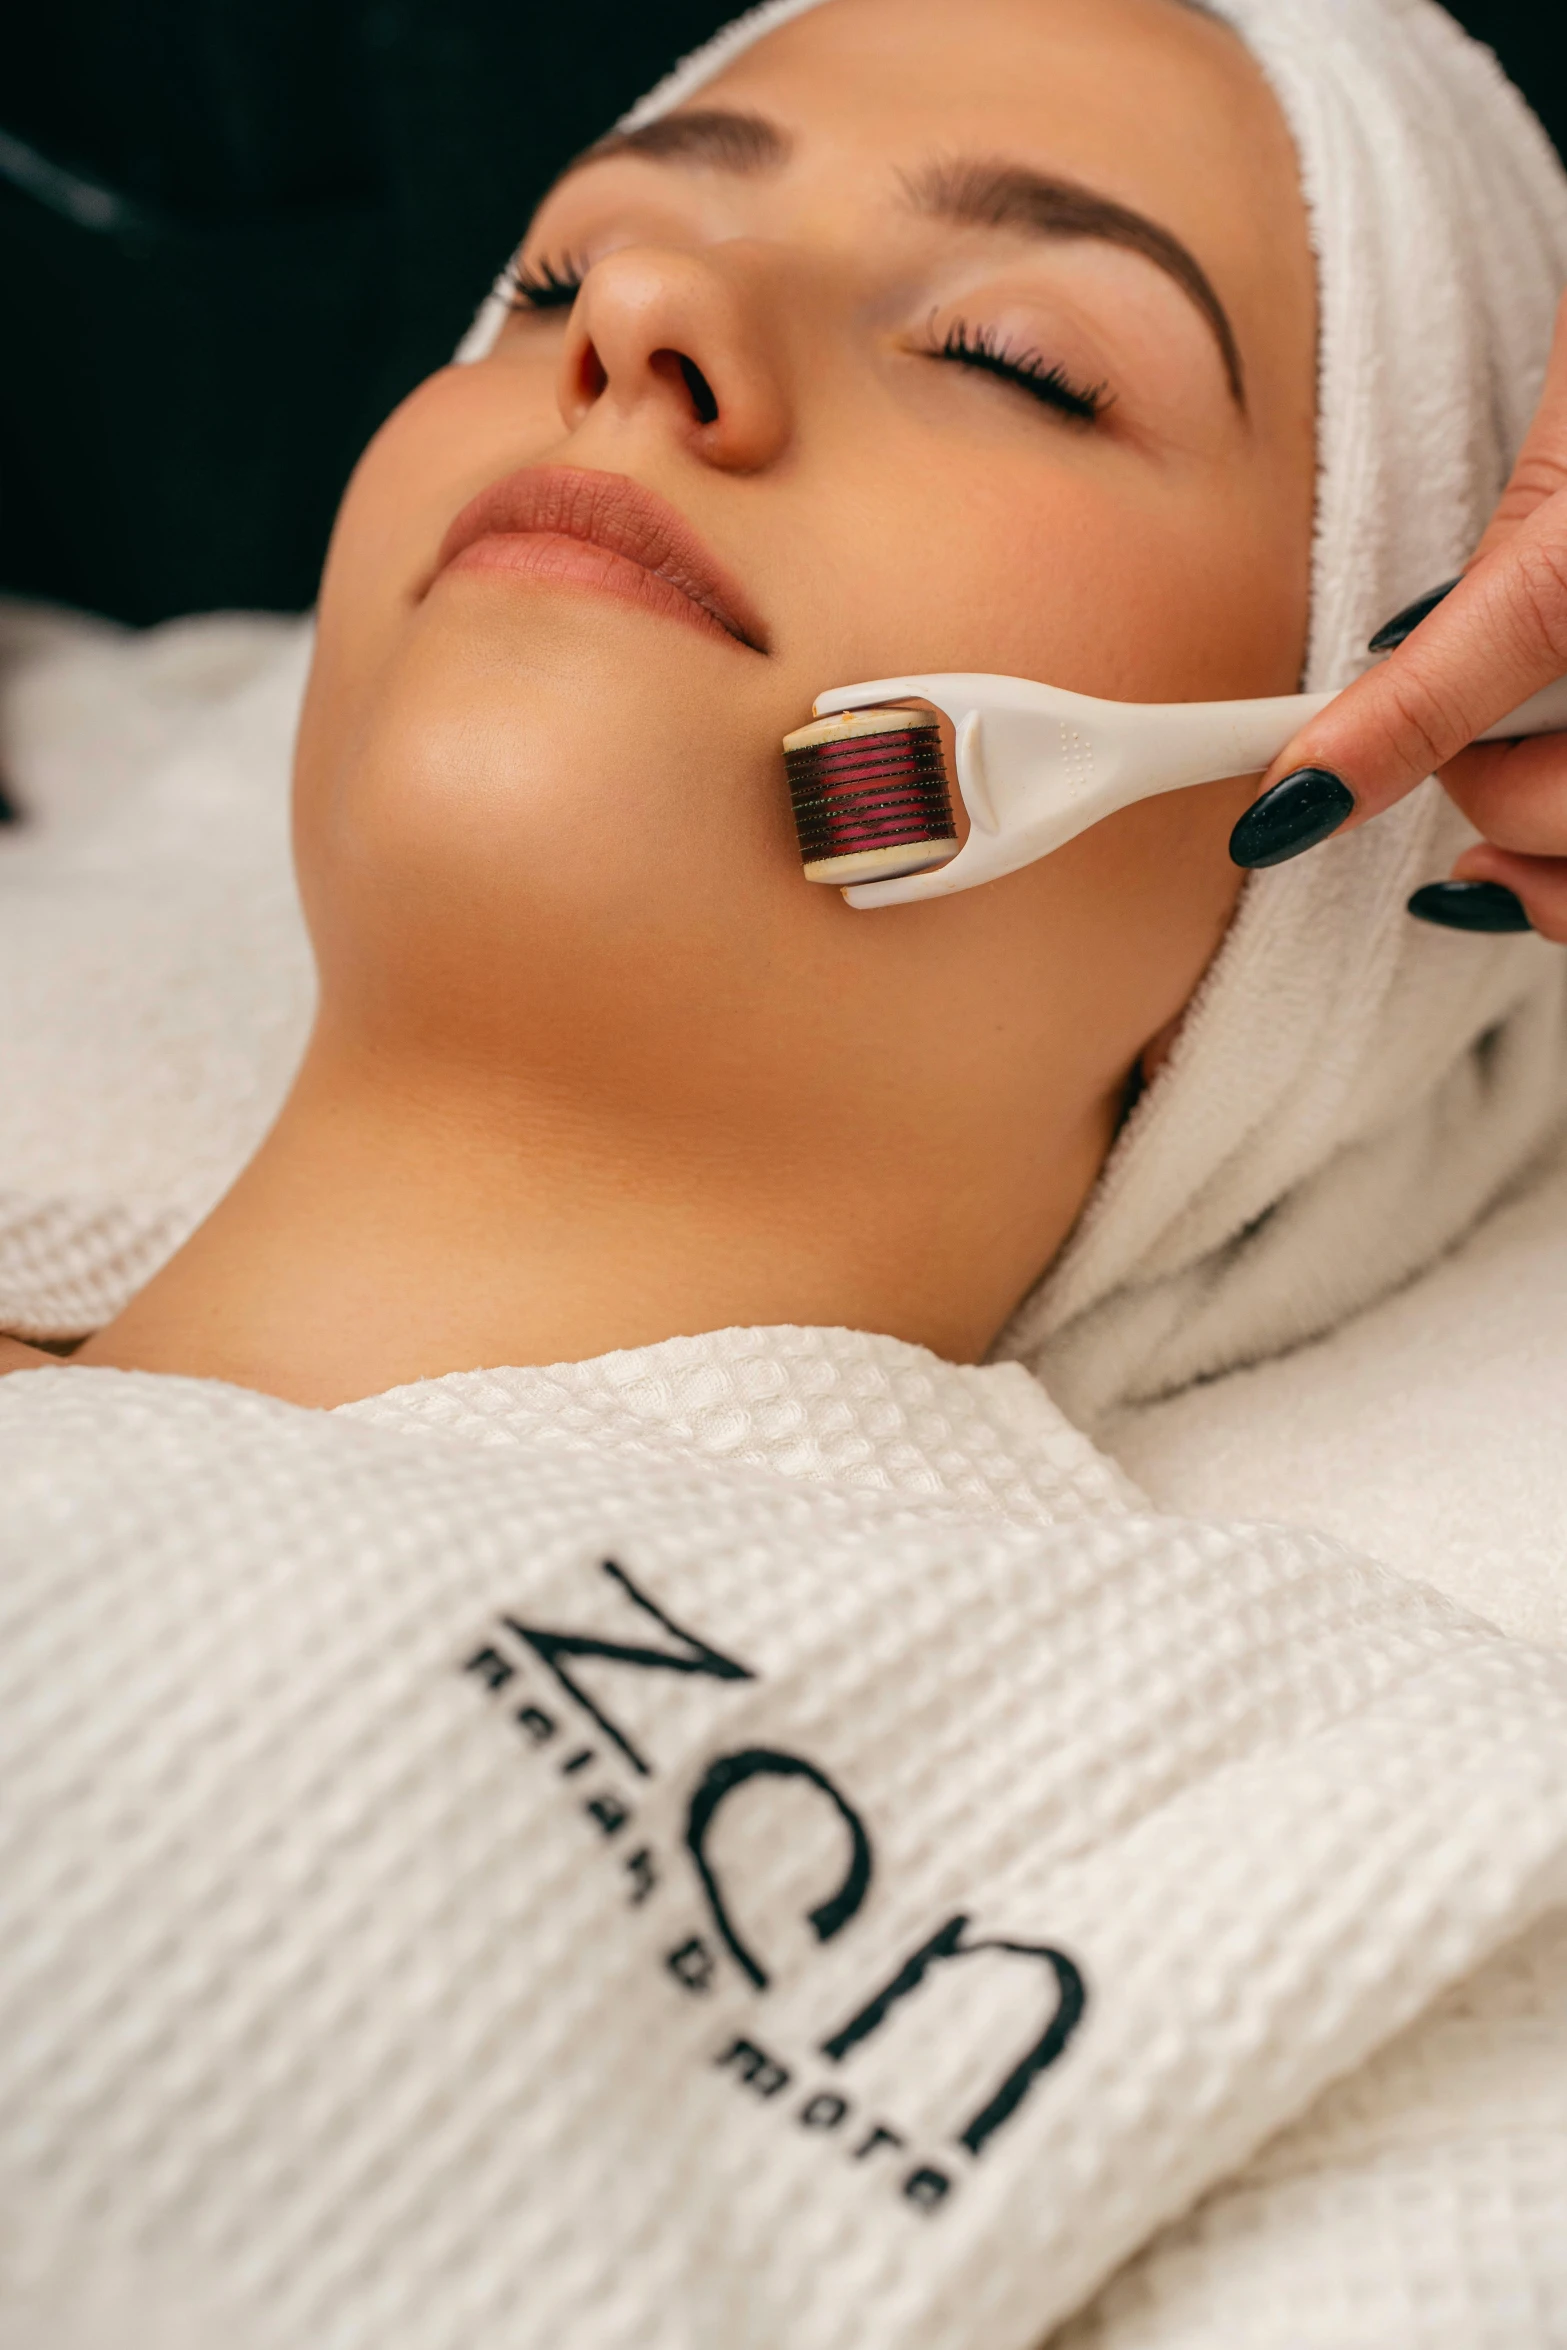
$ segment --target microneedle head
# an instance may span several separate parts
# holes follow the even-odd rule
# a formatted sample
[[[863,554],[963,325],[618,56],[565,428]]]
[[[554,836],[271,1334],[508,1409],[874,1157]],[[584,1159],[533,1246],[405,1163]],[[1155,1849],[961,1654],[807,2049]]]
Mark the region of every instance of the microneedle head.
[[[807,880],[838,886],[899,878],[941,866],[958,853],[949,782],[938,716],[921,708],[882,708],[819,719],[784,737],[783,748],[799,846]]]

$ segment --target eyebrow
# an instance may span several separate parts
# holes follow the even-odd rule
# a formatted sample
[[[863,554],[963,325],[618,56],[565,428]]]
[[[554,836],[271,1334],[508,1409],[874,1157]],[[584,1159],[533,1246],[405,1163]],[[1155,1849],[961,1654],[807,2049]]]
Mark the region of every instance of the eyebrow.
[[[1231,397],[1243,414],[1247,407],[1243,361],[1232,322],[1205,270],[1183,242],[1146,215],[1070,180],[1053,177],[1001,158],[934,162],[904,182],[918,212],[959,225],[1017,233],[1052,241],[1091,239],[1130,251],[1160,268],[1186,295],[1215,337]],[[781,128],[759,115],[735,109],[688,109],[633,128],[614,131],[587,149],[567,170],[623,157],[717,169],[742,176],[760,176],[780,169],[792,156],[795,142]]]
[[[636,127],[613,131],[589,147],[569,166],[567,171],[626,156],[715,168],[743,176],[754,176],[780,169],[791,157],[794,142],[781,128],[761,116],[733,109],[689,109]]]

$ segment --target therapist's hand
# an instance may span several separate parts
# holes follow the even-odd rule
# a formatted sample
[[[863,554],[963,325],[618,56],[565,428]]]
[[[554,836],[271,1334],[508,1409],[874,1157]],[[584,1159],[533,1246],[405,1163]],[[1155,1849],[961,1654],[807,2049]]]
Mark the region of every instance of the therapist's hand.
[[[1246,868],[1277,864],[1386,810],[1433,770],[1484,839],[1458,859],[1453,878],[1417,891],[1409,910],[1428,920],[1465,930],[1527,929],[1567,943],[1567,734],[1474,748],[1475,738],[1567,671],[1567,305],[1564,300],[1542,404],[1506,492],[1467,570],[1395,616],[1373,641],[1373,650],[1396,649],[1290,743],[1232,834],[1231,857]]]

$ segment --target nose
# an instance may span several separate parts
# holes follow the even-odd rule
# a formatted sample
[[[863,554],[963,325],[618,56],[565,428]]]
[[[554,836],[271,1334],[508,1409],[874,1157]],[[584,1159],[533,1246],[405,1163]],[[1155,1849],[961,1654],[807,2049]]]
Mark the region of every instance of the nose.
[[[648,418],[683,440],[706,463],[734,473],[760,470],[775,460],[789,440],[791,420],[780,349],[768,323],[768,272],[756,248],[737,241],[698,253],[646,246],[612,253],[588,270],[569,321],[558,392],[562,418],[573,429],[601,404],[626,421]]]

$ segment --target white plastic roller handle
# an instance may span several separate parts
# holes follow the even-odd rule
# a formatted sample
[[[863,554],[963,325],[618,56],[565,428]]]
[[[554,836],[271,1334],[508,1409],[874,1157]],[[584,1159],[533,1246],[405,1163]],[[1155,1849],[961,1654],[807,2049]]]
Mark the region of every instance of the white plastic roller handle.
[[[958,855],[937,869],[900,879],[855,885],[842,891],[849,905],[862,909],[917,902],[957,893],[1021,869],[1124,807],[1174,790],[1265,770],[1304,724],[1337,698],[1333,694],[1211,703],[1138,704],[1097,699],[1024,679],[975,673],[940,673],[886,678],[831,690],[815,700],[817,717],[917,699],[942,712],[954,725],[958,789],[969,817],[969,834]],[[1503,740],[1567,729],[1567,679],[1560,680],[1479,739]]]

